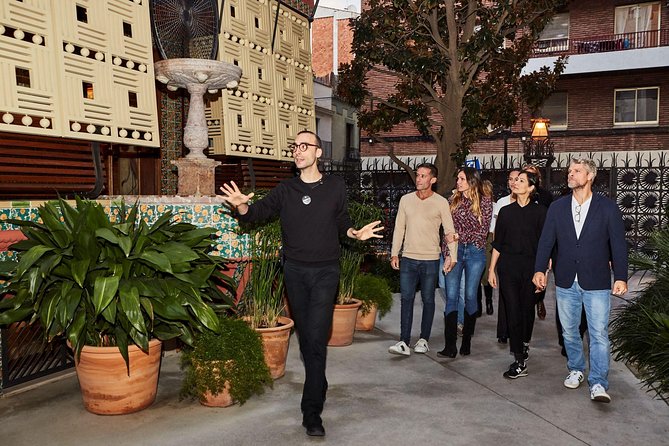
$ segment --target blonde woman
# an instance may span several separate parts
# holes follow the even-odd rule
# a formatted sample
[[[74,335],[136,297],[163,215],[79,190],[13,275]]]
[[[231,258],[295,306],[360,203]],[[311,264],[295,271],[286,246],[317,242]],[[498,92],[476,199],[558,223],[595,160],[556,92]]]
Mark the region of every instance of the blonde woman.
[[[457,262],[450,271],[446,271],[445,284],[446,307],[445,314],[445,348],[438,353],[439,356],[453,358],[457,356],[457,310],[461,280],[464,274],[465,286],[465,307],[463,332],[460,355],[469,355],[471,350],[471,337],[475,329],[477,306],[477,291],[486,262],[485,248],[492,215],[492,199],[483,195],[480,175],[476,169],[469,167],[459,169],[456,182],[456,191],[449,200],[458,243]],[[450,255],[445,239],[442,245],[445,259]]]

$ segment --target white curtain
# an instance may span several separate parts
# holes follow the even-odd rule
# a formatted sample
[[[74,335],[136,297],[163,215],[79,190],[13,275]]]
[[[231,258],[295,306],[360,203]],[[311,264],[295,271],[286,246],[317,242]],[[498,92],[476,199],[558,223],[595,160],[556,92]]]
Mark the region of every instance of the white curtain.
[[[639,32],[648,31],[652,28],[650,27],[652,12],[652,5],[644,5],[642,6],[638,6],[637,11],[638,15],[637,22],[637,27],[636,31]]]
[[[616,8],[615,13],[615,34],[622,34],[628,32],[627,28],[628,22],[628,18],[632,10],[628,7],[619,7],[621,8]]]

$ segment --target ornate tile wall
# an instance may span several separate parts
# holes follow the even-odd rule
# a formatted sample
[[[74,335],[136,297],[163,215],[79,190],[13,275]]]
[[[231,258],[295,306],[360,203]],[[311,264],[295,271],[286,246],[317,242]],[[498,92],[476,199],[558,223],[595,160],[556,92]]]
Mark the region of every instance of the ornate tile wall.
[[[236,220],[231,217],[228,209],[217,203],[189,203],[169,202],[169,197],[160,197],[161,202],[140,202],[140,217],[149,224],[153,223],[167,211],[172,211],[176,221],[191,223],[199,227],[211,227],[217,229],[215,244],[212,254],[234,259],[246,257],[248,242],[248,236],[236,234],[239,227]],[[0,230],[20,229],[8,223],[9,218],[32,221],[39,221],[38,208],[44,201],[34,202],[23,201],[21,202],[0,202]],[[120,202],[109,200],[97,200],[104,208],[113,223],[119,214]],[[0,261],[14,256],[14,252],[0,252]],[[129,198],[125,205],[129,207],[133,202]]]

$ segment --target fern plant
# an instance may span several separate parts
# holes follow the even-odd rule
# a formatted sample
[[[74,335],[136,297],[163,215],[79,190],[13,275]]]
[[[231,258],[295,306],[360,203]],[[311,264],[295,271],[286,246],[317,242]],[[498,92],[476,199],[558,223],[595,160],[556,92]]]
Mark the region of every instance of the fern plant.
[[[202,399],[207,391],[216,396],[224,390],[227,382],[231,398],[242,405],[251,395],[264,393],[265,386],[272,387],[273,383],[268,366],[265,364],[262,342],[258,333],[242,320],[221,316],[219,320],[220,332],[216,333],[210,331],[196,334],[193,345],[185,348],[181,357],[181,366],[185,373],[180,396]]]
[[[392,293],[385,279],[368,273],[362,273],[357,276],[354,286],[353,296],[362,302],[360,309],[363,316],[367,315],[373,307],[376,307],[380,318],[388,313],[392,307],[393,301]]]

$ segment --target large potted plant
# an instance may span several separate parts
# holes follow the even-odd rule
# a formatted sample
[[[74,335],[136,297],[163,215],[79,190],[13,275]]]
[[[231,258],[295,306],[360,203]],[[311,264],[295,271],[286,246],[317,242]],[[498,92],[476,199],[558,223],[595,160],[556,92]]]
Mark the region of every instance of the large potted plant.
[[[366,254],[374,251],[373,239],[362,242],[353,242],[345,236],[342,240],[342,253],[340,259],[340,278],[338,294],[333,316],[332,329],[328,345],[333,346],[349,346],[353,341],[358,310],[362,304],[354,295],[354,288],[357,277],[360,273],[361,265]],[[362,227],[370,221],[382,220],[382,212],[380,208],[373,204],[371,200],[365,197],[360,197],[348,201],[348,211],[354,227]]]
[[[250,269],[245,289],[237,307],[239,312],[262,337],[266,361],[274,380],[284,376],[291,332],[294,322],[289,318],[285,316],[285,307],[283,273],[280,263],[281,235],[281,229],[278,219],[259,224],[245,225],[241,226],[241,230],[249,234],[249,261],[246,267]]]
[[[630,266],[648,273],[649,277],[644,283],[642,289],[634,294],[626,303],[613,310],[610,335],[612,346],[612,352],[616,360],[623,360],[636,369],[644,385],[658,397],[663,398],[669,397],[669,298],[669,226],[665,226],[651,235],[649,245],[651,254],[639,253],[630,257]]]
[[[393,299],[392,293],[385,279],[368,273],[362,273],[357,276],[354,286],[354,296],[363,303],[358,311],[355,329],[362,331],[369,331],[373,330],[377,316],[382,317],[389,312],[392,307]]]
[[[194,333],[219,330],[216,311],[230,306],[231,280],[221,273],[223,258],[209,255],[215,230],[172,221],[172,214],[168,211],[151,226],[138,217],[138,203],[127,212],[125,204],[121,203],[113,223],[99,203],[76,198],[76,209],[62,199],[39,206],[40,222],[10,220],[12,224],[20,227],[27,239],[12,246],[18,253],[18,263],[4,265],[8,282],[0,302],[0,324],[4,325],[19,321],[39,322],[49,340],[65,338],[74,351],[76,368],[86,409],[97,414],[116,414],[137,411],[150,405],[155,398],[160,361],[161,341],[178,338],[187,344],[192,343]]]
[[[352,344],[354,335],[357,313],[363,302],[353,298],[354,285],[357,277],[360,273],[360,269],[364,254],[344,247],[340,259],[340,278],[337,298],[334,310],[331,333],[328,343],[329,346],[346,346]]]
[[[264,359],[262,340],[259,333],[249,326],[246,321],[225,316],[219,318],[220,333],[209,331],[196,334],[193,344],[184,348],[181,357],[181,366],[185,373],[181,394],[184,397],[193,397],[198,399],[203,406],[226,407],[238,402],[241,406],[251,395],[263,393],[265,386],[272,386],[273,381]]]

